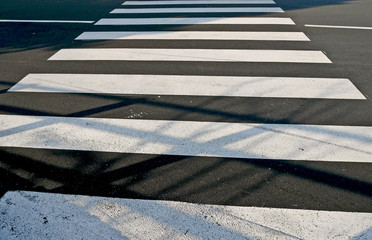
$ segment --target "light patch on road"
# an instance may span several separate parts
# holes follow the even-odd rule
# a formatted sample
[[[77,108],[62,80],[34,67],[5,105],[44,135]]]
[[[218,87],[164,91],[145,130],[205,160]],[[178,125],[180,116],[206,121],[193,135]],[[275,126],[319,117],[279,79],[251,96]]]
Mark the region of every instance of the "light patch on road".
[[[131,32],[84,32],[74,40],[129,40],[133,39],[146,40],[232,40],[230,41],[239,40],[245,40],[268,41],[310,41],[308,37],[304,33],[300,32],[243,32],[221,31],[216,32],[208,31],[157,31],[147,32],[143,31]]]
[[[95,118],[84,118],[37,116],[0,115],[0,147],[16,147],[46,149],[77,150],[88,151],[129,153],[171,155],[182,156],[194,156],[263,159],[330,161],[338,162],[361,162],[372,163],[372,127],[356,126],[341,126],[319,125],[267,124],[234,123],[212,122],[180,121]]]
[[[73,49],[62,49],[48,59],[51,60],[79,60],[90,61],[101,60],[124,61],[188,61],[211,62],[272,62],[295,63],[332,63],[323,52],[319,51],[285,50],[243,50],[209,49],[163,49],[141,48],[110,48],[80,49],[77,48]]]
[[[349,79],[331,78],[306,78],[284,77],[243,77],[221,76],[198,76],[164,75],[125,75],[103,74],[29,74],[9,90],[9,92],[47,92],[70,93],[92,93],[115,94],[139,94],[162,95],[217,96],[244,97],[271,97],[294,98],[314,98],[337,99],[366,99],[350,81]]]
[[[372,27],[366,27],[350,26],[342,26],[326,25],[313,25],[305,24],[306,27],[323,28],[328,28],[345,29],[350,29],[367,30],[372,30]]]
[[[276,208],[246,207],[196,204],[181,202],[153,200],[142,200],[99,197],[18,191],[12,191],[6,193],[0,200],[0,209],[1,213],[0,224],[0,235],[6,239],[46,239],[70,239],[72,235],[76,239],[237,239],[332,239],[336,240],[347,239],[372,239],[372,213],[340,212],[333,211],[301,210]]]
[[[206,24],[210,24],[217,25],[215,24],[234,25],[296,25],[290,18],[278,18],[266,17],[268,18],[258,17],[247,18],[241,17],[242,18],[234,17],[221,17],[191,18],[182,18],[179,17],[175,18],[104,18],[98,21],[95,25],[185,25]]]
[[[229,7],[219,7],[221,8],[213,7],[196,7],[192,8],[136,8],[138,9],[132,8],[125,8],[115,9],[110,12],[112,14],[118,14],[141,13],[253,13],[257,12],[264,13],[285,12],[281,8],[277,7],[239,7],[235,8]]]

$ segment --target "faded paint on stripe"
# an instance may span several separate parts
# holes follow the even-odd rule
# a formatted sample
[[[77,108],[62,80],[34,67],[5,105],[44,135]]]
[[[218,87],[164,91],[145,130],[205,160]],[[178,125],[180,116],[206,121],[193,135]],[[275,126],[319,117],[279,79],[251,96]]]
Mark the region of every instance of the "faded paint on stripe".
[[[0,235],[7,239],[11,239],[15,236],[21,239],[44,239],[46,235],[50,239],[70,239],[72,235],[76,239],[123,239],[123,236],[133,239],[253,239],[319,239],[319,235],[324,239],[340,240],[352,237],[356,239],[372,239],[372,213],[343,212],[272,208],[196,204],[183,202],[100,197],[21,191],[8,191],[0,200],[0,206],[3,222],[11,224],[12,227],[6,227],[0,228]],[[43,224],[44,220],[41,215],[48,219],[48,224]]]

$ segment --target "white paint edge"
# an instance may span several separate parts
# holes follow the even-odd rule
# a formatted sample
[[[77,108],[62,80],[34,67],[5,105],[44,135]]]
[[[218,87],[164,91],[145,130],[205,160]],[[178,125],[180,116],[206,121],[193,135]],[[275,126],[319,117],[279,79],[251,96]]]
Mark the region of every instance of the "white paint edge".
[[[331,78],[306,78],[284,77],[241,77],[219,76],[193,76],[171,75],[138,75],[90,74],[29,74],[9,90],[9,92],[46,92],[69,93],[92,93],[117,94],[179,95],[210,96],[251,97],[306,98],[343,99],[366,99],[351,82],[349,79]]]
[[[74,150],[123,153],[154,154],[184,156],[194,156],[285,160],[349,162],[361,162],[372,163],[372,127],[354,126],[306,125],[280,124],[259,124],[208,122],[180,121],[92,118],[55,117],[42,116],[0,115],[0,147],[16,147],[46,149]]]
[[[91,24],[95,22],[93,21],[84,21],[66,20],[18,20],[4,19],[0,19],[0,22],[18,23],[70,23],[87,24]]]
[[[323,28],[328,28],[345,29],[350,29],[367,30],[372,30],[372,27],[366,27],[350,26],[342,26],[326,25],[313,25],[305,24],[305,27]]]
[[[137,8],[139,9],[131,8],[125,8],[115,9],[110,12],[112,14],[116,14],[139,13],[252,13],[257,12],[268,13],[281,12],[279,13],[285,12],[281,8],[277,7],[242,7],[236,8],[228,7],[230,8],[224,7],[203,7],[201,8],[195,7],[193,8]]]
[[[332,63],[323,52],[319,51],[285,50],[237,50],[215,49],[162,49],[140,48],[113,48],[79,49],[75,49],[62,49],[52,56],[49,60],[81,60],[88,61],[101,60],[124,61],[189,61],[212,62],[268,62],[303,63]]]
[[[131,32],[129,31],[121,32],[84,32],[74,40],[129,40],[133,39],[144,40],[245,40],[268,41],[311,41],[304,33],[300,32],[254,32],[220,31],[215,32],[209,31],[157,31],[147,32],[143,31]]]
[[[259,18],[255,17],[249,18],[237,18],[217,17],[212,18],[104,18],[95,23],[95,25],[184,25],[207,24],[214,24],[243,25],[296,25],[290,18],[269,18],[271,17],[263,18]]]
[[[275,4],[275,2],[271,0],[219,0],[197,0],[181,1],[174,0],[176,1],[127,1],[122,4],[123,5],[180,5],[209,4],[230,4],[228,5],[235,4]]]
[[[0,221],[0,235],[7,239],[47,239],[70,239],[72,235],[76,239],[200,239],[323,239],[372,239],[372,213],[345,212],[289,209],[208,205],[168,201],[127,199],[100,197],[21,191],[9,191],[0,200],[0,210],[2,214]]]

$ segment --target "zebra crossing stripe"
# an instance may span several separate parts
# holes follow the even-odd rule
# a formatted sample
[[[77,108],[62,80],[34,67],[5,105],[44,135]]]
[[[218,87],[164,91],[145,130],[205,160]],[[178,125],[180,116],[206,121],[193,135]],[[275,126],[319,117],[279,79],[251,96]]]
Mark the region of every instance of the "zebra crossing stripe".
[[[304,160],[346,162],[361,162],[372,163],[372,127],[354,126],[309,125],[277,124],[262,124],[207,122],[151,120],[96,118],[86,118],[35,116],[0,115],[0,147],[15,147],[49,149],[80,150],[89,151],[149,154],[161,154],[183,156],[206,156],[236,158],[296,160]]]
[[[350,29],[367,30],[372,30],[372,27],[368,27],[354,26],[343,26],[327,25],[316,25],[307,24],[303,25],[306,27],[321,28],[329,28],[333,29],[331,28],[338,29]]]
[[[236,40],[249,40],[272,41],[310,41],[308,37],[304,33],[300,32],[242,32],[220,31],[216,32],[206,31],[160,31],[146,32],[142,31],[132,32],[127,31],[123,32],[84,32],[74,40],[121,40],[132,39],[167,40]]]
[[[184,25],[207,24],[214,24],[237,25],[296,25],[290,18],[266,17],[268,18],[260,17],[245,18],[231,17],[223,17],[191,18],[183,18],[177,17],[179,18],[104,18],[95,23],[95,25]]]
[[[12,227],[6,227],[0,228],[0,235],[7,239],[11,239],[15,236],[21,239],[42,239],[47,235],[49,239],[70,239],[72,234],[76,239],[123,239],[123,236],[133,239],[319,239],[319,235],[325,239],[343,239],[352,237],[356,239],[371,239],[372,213],[326,211],[234,206],[197,204],[176,201],[146,200],[100,197],[65,194],[18,191],[8,191],[0,200],[0,206],[3,222],[11,224]],[[45,219],[50,221],[45,225]]]
[[[321,51],[284,50],[248,50],[204,49],[162,49],[140,48],[114,48],[104,49],[100,48],[92,49],[79,49],[62,49],[52,56],[49,60],[83,60],[87,61],[102,60],[125,61],[188,61],[211,62],[272,62],[295,63],[332,63]]]
[[[275,4],[275,2],[271,0],[230,0],[232,1],[226,0],[199,0],[181,1],[183,0],[168,1],[164,0],[166,1],[127,1],[122,4],[123,5],[177,5],[175,4],[180,5],[209,4],[261,4]]]
[[[255,12],[264,13],[272,13],[285,12],[281,8],[277,7],[235,7],[237,8],[229,7],[203,7],[201,8],[195,7],[191,8],[125,8],[115,9],[110,12],[111,14],[144,13],[257,13]]]
[[[348,79],[326,78],[305,78],[283,77],[242,77],[220,76],[197,76],[165,75],[125,75],[103,74],[29,74],[9,90],[9,92],[48,92],[71,93],[136,94],[163,95],[182,95],[205,96],[257,97],[307,98],[347,99],[366,99]]]

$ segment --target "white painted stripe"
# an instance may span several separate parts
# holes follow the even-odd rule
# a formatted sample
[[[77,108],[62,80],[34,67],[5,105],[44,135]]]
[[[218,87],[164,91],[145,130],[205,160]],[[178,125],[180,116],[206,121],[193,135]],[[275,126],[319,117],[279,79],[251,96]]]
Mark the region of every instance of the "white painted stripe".
[[[126,49],[122,48],[110,48],[98,49],[62,49],[52,56],[49,60],[86,60],[90,61],[97,60],[140,61],[198,61],[221,62],[277,62],[310,63],[332,63],[321,51],[282,50],[236,50],[214,49],[154,49],[140,48],[142,49],[130,48]]]
[[[85,21],[67,20],[20,20],[4,19],[0,19],[0,22],[20,23],[75,23],[90,24],[95,22],[93,21]]]
[[[171,201],[145,200],[99,197],[20,191],[9,191],[0,200],[0,209],[5,227],[0,228],[0,235],[7,239],[31,239],[45,239],[45,235],[50,239],[71,239],[71,235],[76,239],[124,239],[151,239],[264,239],[327,239],[340,240],[352,238],[359,239],[372,239],[372,213],[343,212],[270,208],[249,207],[214,205],[206,205]]]
[[[265,18],[261,17],[243,18],[236,18],[216,17],[213,18],[104,18],[98,21],[95,25],[184,25],[207,24],[222,24],[245,25],[253,25],[251,24],[260,25],[296,25],[290,18],[271,18],[269,17]]]
[[[275,4],[275,2],[271,0],[191,0],[187,1],[181,0],[176,0],[174,1],[127,1],[122,4],[123,5],[178,5],[205,4],[256,4]]]
[[[265,12],[263,13],[270,12],[283,12],[282,8],[276,7],[239,7],[235,8],[229,7],[231,8],[221,7],[205,7],[199,8],[195,7],[193,8],[135,8],[137,9],[131,8],[127,8],[115,9],[110,12],[111,14],[115,14],[138,13],[236,13],[240,13]]]
[[[363,162],[372,163],[372,127],[352,126],[306,125],[280,124],[258,124],[234,123],[177,121],[95,118],[84,118],[10,115],[0,115],[0,146],[48,149],[58,149],[147,154],[161,154],[187,156],[210,156],[236,158],[299,160],[332,161],[343,162]]]
[[[145,31],[137,32],[131,32],[84,32],[74,40],[120,40],[139,39],[158,40],[156,39],[165,40],[249,40],[272,41],[310,41],[304,33],[300,32],[243,32],[221,31],[216,32],[208,31],[163,31],[143,32]]]
[[[306,27],[310,27],[323,28],[329,28],[346,29],[351,29],[368,30],[372,30],[372,27],[366,27],[350,26],[340,26],[324,25],[313,25],[305,24]]]
[[[48,92],[71,93],[96,93],[119,94],[181,95],[212,96],[255,97],[273,97],[296,98],[322,98],[345,99],[366,99],[348,79],[316,78],[264,77],[240,77],[218,76],[192,76],[170,75],[120,75],[98,74],[29,74],[9,90],[9,92]]]

